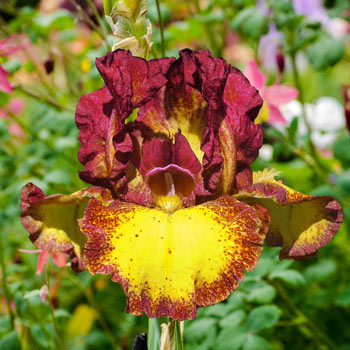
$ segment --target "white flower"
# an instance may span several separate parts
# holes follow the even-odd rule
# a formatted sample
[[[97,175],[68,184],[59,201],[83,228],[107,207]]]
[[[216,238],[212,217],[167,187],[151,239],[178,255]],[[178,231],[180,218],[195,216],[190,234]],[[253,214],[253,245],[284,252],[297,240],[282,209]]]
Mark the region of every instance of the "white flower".
[[[312,130],[311,137],[316,147],[322,149],[329,148],[337,138],[339,133],[345,126],[345,119],[342,105],[334,98],[330,97],[322,97],[317,99],[314,104],[305,104],[306,116]],[[281,111],[285,119],[290,123],[293,118],[297,116],[299,118],[298,135],[299,136],[305,135],[307,131],[305,124],[302,118],[302,109],[300,101],[293,101],[281,107]],[[286,127],[280,125],[280,129]]]

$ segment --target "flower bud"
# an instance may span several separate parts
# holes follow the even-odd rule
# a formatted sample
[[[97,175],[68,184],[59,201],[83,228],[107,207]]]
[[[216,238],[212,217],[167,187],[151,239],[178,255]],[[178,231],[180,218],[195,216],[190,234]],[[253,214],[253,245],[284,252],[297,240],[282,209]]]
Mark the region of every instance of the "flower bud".
[[[285,61],[283,53],[281,47],[279,47],[276,54],[276,61],[280,75],[281,74],[284,72],[285,66]]]
[[[152,29],[151,24],[147,16],[147,4],[146,0],[104,0],[104,6],[106,19],[111,27],[115,41],[112,50],[121,49],[130,50],[133,55],[147,58],[152,44],[151,39]]]
[[[350,132],[350,85],[343,85],[342,89],[343,91],[344,106],[344,110],[346,122],[347,127],[349,132]]]

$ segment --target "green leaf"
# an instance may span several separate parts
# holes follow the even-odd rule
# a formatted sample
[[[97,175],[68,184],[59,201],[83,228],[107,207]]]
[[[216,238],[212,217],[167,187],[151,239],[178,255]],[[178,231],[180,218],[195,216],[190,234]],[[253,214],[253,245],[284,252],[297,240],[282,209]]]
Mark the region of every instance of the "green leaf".
[[[8,315],[0,317],[0,334],[6,332],[6,333],[10,331],[10,319]]]
[[[235,327],[242,323],[246,316],[246,314],[244,310],[238,310],[231,313],[230,314],[219,321],[219,324],[221,328],[232,327],[230,328]]]
[[[205,315],[208,316],[215,316],[221,318],[225,316],[233,309],[231,305],[229,305],[224,302],[223,303],[219,303],[208,307],[206,309]]]
[[[241,291],[236,291],[230,295],[227,301],[230,305],[232,308],[232,310],[235,309],[243,308],[245,306],[245,302],[246,294]]]
[[[308,281],[324,281],[326,280],[337,271],[337,267],[334,261],[330,259],[324,259],[317,263],[312,265],[307,268],[306,269],[304,273],[305,276]]]
[[[302,274],[295,270],[289,269],[290,270],[277,271],[270,274],[270,278],[273,279],[277,278],[280,279],[288,284],[293,286],[297,286],[305,284],[305,280]]]
[[[63,9],[59,9],[52,13],[39,14],[34,18],[34,22],[40,26],[46,29],[56,29],[60,30],[74,27],[74,20],[72,14],[67,10]]]
[[[48,343],[44,333],[42,329],[39,325],[35,324],[30,327],[31,334],[37,343],[37,344],[45,348],[48,346]]]
[[[38,289],[36,289],[25,293],[23,297],[25,299],[29,299],[31,298],[40,296],[40,290]]]
[[[345,134],[342,138],[341,138],[334,143],[333,147],[334,157],[341,162],[344,167],[350,167],[350,152],[348,151],[350,148],[350,135]]]
[[[0,350],[21,350],[21,346],[17,332],[14,330],[9,333],[0,340]]]
[[[251,291],[250,293],[247,297],[247,301],[251,302],[264,303],[271,303],[275,297],[276,295],[276,291],[274,287],[266,283],[266,284]]]
[[[246,278],[255,276],[260,278],[266,276],[273,267],[273,266],[275,263],[275,261],[269,258],[267,258],[261,257],[260,259],[257,267],[248,273]]]
[[[13,58],[15,59],[12,59],[3,64],[2,65],[2,66],[8,73],[13,74],[18,71],[21,67],[21,63],[19,59]]]
[[[239,327],[235,328],[227,327],[229,328],[224,328],[220,333],[216,341],[216,345],[215,349],[218,350],[237,350],[241,348],[244,343],[246,339],[246,333],[245,335],[246,329],[243,327]]]
[[[257,335],[249,333],[247,336],[243,346],[242,350],[272,350],[273,348],[265,339]]]
[[[293,143],[296,137],[298,128],[298,124],[299,120],[298,117],[294,117],[291,122],[290,125],[287,130],[288,132],[289,137]]]
[[[350,304],[350,287],[346,287],[346,289],[336,298],[335,303],[335,304],[340,306],[344,306],[348,307]]]
[[[234,30],[238,30],[242,32],[246,36],[255,40],[259,39],[260,36],[267,33],[268,29],[268,23],[267,18],[262,12],[258,10],[254,7],[250,7],[244,9],[237,14],[231,22],[231,28]]]
[[[277,257],[275,257],[275,264],[272,269],[271,267],[270,273],[273,273],[283,271],[288,269],[293,263],[294,262],[290,260],[286,260],[278,261],[279,258]]]
[[[54,315],[55,319],[60,318],[69,318],[71,317],[71,313],[66,310],[62,309],[56,309],[58,310],[54,310]],[[52,315],[48,316],[51,320],[51,316]]]
[[[323,36],[320,40],[310,46],[307,51],[307,56],[309,61],[315,70],[322,70],[334,65],[343,57],[344,53],[344,48],[343,43],[339,40],[332,38]]]
[[[265,306],[260,306],[252,310],[249,315],[247,321],[247,327],[252,331],[258,331],[269,328],[273,327],[277,322],[281,314],[281,310],[277,306],[273,305],[263,305]]]
[[[190,340],[199,341],[206,337],[206,335],[210,329],[212,329],[216,324],[216,319],[212,318],[200,318],[202,319],[197,319],[188,323],[186,323],[186,332],[185,330],[186,337]]]
[[[57,184],[68,185],[70,182],[70,176],[67,172],[62,169],[55,169],[53,170],[48,172],[45,177],[44,179],[47,183],[52,184]]]

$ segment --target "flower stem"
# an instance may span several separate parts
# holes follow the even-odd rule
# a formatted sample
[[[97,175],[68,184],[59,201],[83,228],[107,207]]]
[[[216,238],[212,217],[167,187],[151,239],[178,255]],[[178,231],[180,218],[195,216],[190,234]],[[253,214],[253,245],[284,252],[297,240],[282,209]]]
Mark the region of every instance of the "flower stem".
[[[160,330],[157,318],[149,318],[148,321],[148,329],[147,340],[148,350],[159,350],[160,348]]]
[[[45,267],[44,276],[45,282],[47,286],[48,290],[47,298],[48,302],[48,304],[52,320],[56,336],[56,340],[58,349],[65,349],[65,347],[59,331],[56,319],[54,313],[54,309],[51,296],[49,281],[49,277],[48,266],[51,266],[47,264]]]
[[[296,58],[295,54],[292,54],[291,57],[292,67],[295,84],[295,85],[299,92],[299,94],[298,98],[301,104],[302,110],[302,117],[305,125],[307,129],[308,143],[310,150],[311,155],[318,167],[323,171],[325,170],[323,165],[320,159],[315,146],[311,138],[312,129],[310,124],[307,118],[307,116],[305,108],[305,102],[303,88],[300,82],[299,74],[297,69],[296,62]]]
[[[160,7],[159,0],[156,0],[156,4],[158,16],[158,20],[160,28],[161,42],[162,57],[165,57],[165,45],[164,36],[163,21],[162,19]]]
[[[1,269],[2,283],[5,297],[9,315],[9,318],[11,330],[14,330],[14,318],[15,320],[14,314],[11,308],[11,298],[9,290],[6,283],[6,275],[7,277],[6,271],[6,267],[4,259],[4,249],[1,234],[0,237],[0,265]]]
[[[183,344],[183,340],[181,332],[181,326],[180,322],[182,321],[173,321],[171,322],[175,322],[175,328],[174,345],[175,350],[184,350]]]
[[[70,0],[71,3],[76,9],[82,18],[96,31],[104,41],[108,43],[107,37],[106,36],[103,30],[98,26],[93,21],[82,7],[78,4],[76,0]]]
[[[56,108],[61,110],[65,110],[70,112],[74,112],[74,109],[71,108],[66,106],[62,105],[50,96],[45,96],[39,93],[27,88],[27,87],[19,85],[16,85],[15,88],[16,89],[31,97],[32,97],[42,102],[47,103]]]
[[[222,49],[217,45],[217,43],[215,39],[216,35],[212,29],[213,26],[211,25],[208,25],[204,26],[204,31],[208,41],[210,49],[211,49],[215,56],[219,57],[223,55],[221,53]],[[200,1],[198,0],[192,0],[197,14],[200,14],[201,12]],[[225,40],[225,39],[226,38],[222,39]]]
[[[74,275],[70,274],[68,276],[73,283],[77,286],[84,295],[93,309],[97,312],[98,316],[98,321],[104,333],[105,333],[113,347],[113,349],[117,349],[118,348],[117,341],[107,322],[102,313],[101,309],[96,301],[95,297],[94,296],[94,290],[91,289],[91,287],[87,289],[82,283],[80,279]]]
[[[273,280],[269,279],[269,283],[275,287],[279,295],[289,308],[297,317],[298,323],[302,323],[306,325],[314,334],[315,338],[327,345],[329,350],[336,350],[340,348],[330,339],[325,334],[323,330],[319,328],[317,324],[316,324],[303,313],[290,299],[288,295],[283,286]],[[300,321],[303,320],[303,322]]]
[[[307,117],[304,105],[304,98],[303,89],[301,85],[299,75],[296,64],[296,58],[295,54],[292,54],[291,57],[292,67],[295,84],[295,85],[299,92],[298,98],[302,106],[302,117],[304,122],[307,129],[308,134],[309,138],[312,132],[311,127],[307,119]]]
[[[104,39],[109,51],[112,49],[108,41],[108,33],[104,22],[103,21],[102,17],[101,17],[95,4],[92,0],[87,0],[88,4],[97,20],[102,31],[101,35],[103,35]]]

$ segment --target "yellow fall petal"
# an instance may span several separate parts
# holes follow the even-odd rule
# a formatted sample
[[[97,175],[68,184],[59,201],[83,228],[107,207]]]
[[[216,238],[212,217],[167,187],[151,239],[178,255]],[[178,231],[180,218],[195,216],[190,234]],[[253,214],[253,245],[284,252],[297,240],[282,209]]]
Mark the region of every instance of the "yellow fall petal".
[[[150,317],[168,316],[180,320],[195,318],[197,306],[211,305],[224,299],[237,287],[245,272],[255,267],[261,252],[267,227],[268,216],[263,208],[253,208],[228,196],[217,199],[195,207],[180,209],[171,213],[158,209],[152,209],[129,203],[116,201],[109,206],[105,206],[98,201],[93,199],[89,202],[84,218],[80,220],[80,229],[88,236],[84,251],[84,259],[88,270],[92,273],[112,274],[112,279],[122,284],[127,296],[127,311],[139,316],[143,311]]]
[[[340,205],[334,198],[327,196],[320,197],[307,195],[298,192],[282,184],[282,182],[273,179],[280,173],[273,169],[269,171],[267,169],[253,174],[253,185],[240,191],[235,197],[251,205],[260,205],[264,207],[269,211],[271,219],[268,233],[266,237],[267,246],[279,246],[283,248],[280,254],[280,258],[296,259],[314,255],[318,249],[328,243],[339,229],[342,221],[342,210]]]
[[[45,197],[42,191],[32,183],[28,183],[22,190],[21,199],[22,200],[21,207],[22,207],[21,220],[24,227],[29,233],[31,241],[39,248],[54,253],[64,252],[70,254],[72,261],[72,267],[79,270],[83,269],[83,262],[81,257],[83,244],[84,246],[85,237],[80,231],[77,220],[83,216],[85,208],[90,197],[95,196],[106,203],[111,200],[110,191],[96,187],[92,187],[81,190],[70,195],[64,195],[58,194]]]

